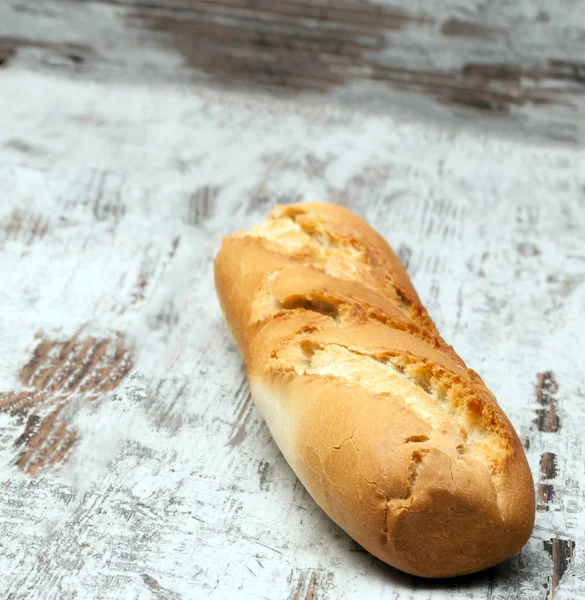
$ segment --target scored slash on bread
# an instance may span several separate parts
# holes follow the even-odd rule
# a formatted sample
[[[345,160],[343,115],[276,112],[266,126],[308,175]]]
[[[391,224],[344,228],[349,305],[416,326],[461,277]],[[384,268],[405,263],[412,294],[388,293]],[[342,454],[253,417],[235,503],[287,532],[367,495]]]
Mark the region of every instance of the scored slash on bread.
[[[285,458],[320,507],[343,529],[376,557],[406,572],[427,577],[444,577],[469,573],[492,566],[521,549],[532,531],[535,507],[532,477],[517,433],[479,376],[445,343],[419,299],[401,262],[386,242],[360,217],[341,207],[325,203],[306,203],[276,207],[262,224],[225,238],[215,264],[216,287],[222,310],[244,360],[252,397]]]

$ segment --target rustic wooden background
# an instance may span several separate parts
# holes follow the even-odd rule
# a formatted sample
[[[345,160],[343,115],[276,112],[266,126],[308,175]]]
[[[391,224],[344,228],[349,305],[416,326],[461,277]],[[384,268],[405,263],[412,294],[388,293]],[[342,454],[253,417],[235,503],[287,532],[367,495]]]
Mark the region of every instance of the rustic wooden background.
[[[585,5],[583,0],[437,0],[433,2],[388,0],[4,0],[0,5],[0,62],[14,62],[45,71],[49,69],[103,79],[124,77],[143,80],[190,81],[266,90],[279,94],[325,97],[353,106],[412,114],[430,120],[453,121],[514,134],[576,143],[585,141]]]
[[[580,143],[583,121],[581,65],[552,67],[546,60],[576,61],[584,17],[576,2],[537,4],[441,2],[433,16],[415,2],[408,17],[388,3],[333,4],[298,2],[192,2],[180,4],[8,0],[0,8],[0,374],[0,598],[100,598],[104,599],[281,598],[296,600],[574,598],[585,597],[585,462],[582,425],[585,421],[585,151]],[[369,219],[396,248],[442,333],[491,386],[522,437],[535,478],[538,510],[535,532],[523,552],[491,571],[457,580],[432,583],[404,575],[373,559],[324,516],[291,473],[250,401],[240,359],[223,322],[213,290],[212,262],[223,234],[256,223],[274,203],[323,198],[348,206]],[[437,88],[411,69],[445,68],[449,59],[455,77]],[[481,59],[515,65],[516,71],[461,68]],[[412,95],[412,117],[405,118],[398,100],[404,89]],[[364,89],[389,105],[357,107]],[[481,105],[489,89],[514,99]],[[470,101],[461,115],[461,100],[445,100],[445,89]],[[251,67],[279,56],[274,71]],[[376,64],[385,65],[382,80],[372,88]],[[406,71],[401,84],[392,79],[402,60]],[[537,72],[546,62],[553,83]]]

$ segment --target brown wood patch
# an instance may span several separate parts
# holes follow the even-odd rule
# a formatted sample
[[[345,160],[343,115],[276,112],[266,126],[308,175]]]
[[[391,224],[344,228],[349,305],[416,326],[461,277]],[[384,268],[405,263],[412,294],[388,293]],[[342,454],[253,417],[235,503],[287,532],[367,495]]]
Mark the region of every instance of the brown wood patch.
[[[549,504],[555,497],[555,489],[553,484],[548,482],[556,477],[558,472],[557,465],[557,459],[555,454],[550,452],[546,452],[541,455],[540,465],[541,469],[541,482],[538,489],[538,496],[537,511],[549,511]]]
[[[76,185],[83,189],[83,194],[76,191],[66,196],[63,202],[64,215],[83,207],[97,222],[110,224],[112,231],[125,216],[127,208],[124,190],[125,177],[115,170],[108,169],[89,168],[81,173]],[[86,116],[82,115],[73,119],[78,123],[88,122]],[[103,122],[92,122],[92,126],[101,127]]]
[[[487,37],[500,31],[496,28],[495,28],[481,24],[454,18],[451,18],[444,22],[441,27],[441,34],[449,36],[459,37],[482,38]]]
[[[59,54],[73,64],[80,64],[84,62],[87,55],[93,52],[91,48],[86,45],[74,43],[63,43],[35,40],[20,37],[0,36],[0,66],[8,64],[9,60],[16,55],[19,48],[37,48],[50,51]]]
[[[554,479],[557,475],[558,472],[556,454],[549,452],[544,452],[541,457],[541,472],[543,479]]]
[[[92,172],[88,182],[88,192],[85,204],[89,204],[93,215],[96,221],[110,221],[116,223],[120,221],[126,214],[126,208],[122,198],[123,195],[121,190],[123,182],[116,173],[109,170],[100,171],[96,170]]]
[[[20,371],[19,378],[25,389],[19,392],[0,393],[0,411],[15,417],[23,432],[12,443],[18,450],[16,464],[20,470],[34,476],[40,470],[56,466],[62,462],[77,439],[77,432],[69,427],[67,414],[75,410],[75,402],[95,401],[117,388],[133,367],[131,352],[126,346],[123,336],[101,339],[93,337],[82,337],[81,330],[69,339],[64,341],[40,340],[30,360]]]
[[[551,557],[553,564],[553,574],[551,578],[551,584],[552,598],[555,598],[559,585],[566,571],[572,562],[575,546],[575,542],[571,540],[566,540],[553,538],[549,541],[543,541],[544,548]]]
[[[321,569],[304,569],[302,570],[292,570],[287,579],[289,594],[289,600],[316,600],[321,597],[324,600],[329,596],[328,592],[334,587],[334,574]]]
[[[312,571],[307,585],[305,585],[306,581],[306,577],[304,573],[301,573],[297,582],[296,583],[296,588],[292,596],[292,600],[314,600],[316,591],[318,586],[318,579],[316,573]]]
[[[542,407],[537,410],[537,415],[533,422],[537,427],[538,431],[551,433],[558,432],[561,426],[560,419],[557,413],[557,400],[555,396],[558,390],[558,385],[553,373],[549,371],[538,374],[538,382],[536,387],[537,403]]]
[[[44,151],[39,148],[34,146],[28,142],[22,139],[18,138],[12,138],[5,142],[4,147],[9,149],[14,150],[21,154],[25,155],[34,156],[40,156],[44,154]]]
[[[193,225],[200,225],[213,216],[215,205],[221,189],[219,186],[206,185],[199,188],[193,192],[189,199],[189,208],[186,223]]]
[[[47,218],[24,211],[16,208],[11,214],[0,223],[0,243],[4,243],[10,241],[19,241],[27,245],[31,244],[38,239],[43,239],[49,230],[49,222]]]

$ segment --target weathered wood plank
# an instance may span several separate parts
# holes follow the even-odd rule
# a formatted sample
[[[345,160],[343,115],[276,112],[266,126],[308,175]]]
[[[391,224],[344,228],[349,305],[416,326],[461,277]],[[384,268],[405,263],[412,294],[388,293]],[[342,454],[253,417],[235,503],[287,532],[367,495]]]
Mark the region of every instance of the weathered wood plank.
[[[60,74],[29,71],[13,63],[0,71],[0,176],[3,192],[0,214],[0,388],[4,402],[43,401],[22,413],[0,412],[0,596],[15,599],[35,597],[160,598],[400,598],[577,598],[585,595],[585,487],[583,438],[585,380],[579,367],[585,300],[585,152],[578,148],[559,148],[488,138],[320,104],[284,101],[161,83],[90,81],[65,70]],[[541,509],[531,541],[520,554],[491,571],[454,581],[428,582],[402,575],[363,552],[317,508],[285,463],[250,400],[242,365],[215,301],[211,263],[223,234],[258,221],[273,203],[319,198],[333,199],[365,215],[400,252],[426,305],[443,333],[491,387],[525,441]],[[40,431],[39,425],[62,396],[64,405],[44,442],[47,452],[33,469],[16,465]]]
[[[261,89],[280,94],[317,94],[353,105],[400,114],[413,114],[558,140],[581,143],[585,138],[585,12],[568,0],[552,3],[485,3],[478,0],[462,5],[456,1],[409,7],[393,0],[364,1],[350,0],[202,0],[55,0],[40,3],[11,0],[0,9],[0,56],[5,65],[16,62],[70,70],[91,77],[100,77],[211,81],[218,85]]]

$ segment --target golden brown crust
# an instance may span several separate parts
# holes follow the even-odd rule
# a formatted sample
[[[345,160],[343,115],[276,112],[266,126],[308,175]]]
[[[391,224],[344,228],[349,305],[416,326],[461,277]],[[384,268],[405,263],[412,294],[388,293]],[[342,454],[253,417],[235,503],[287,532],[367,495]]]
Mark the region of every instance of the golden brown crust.
[[[428,577],[443,577],[473,572],[493,565],[520,549],[531,533],[534,517],[533,481],[518,436],[479,376],[467,368],[452,348],[443,341],[419,299],[402,265],[387,243],[358,216],[338,206],[319,202],[275,208],[267,221],[250,230],[226,238],[216,260],[216,285],[222,309],[244,358],[252,395],[287,460],[318,504],[355,539],[377,557],[407,572]]]

